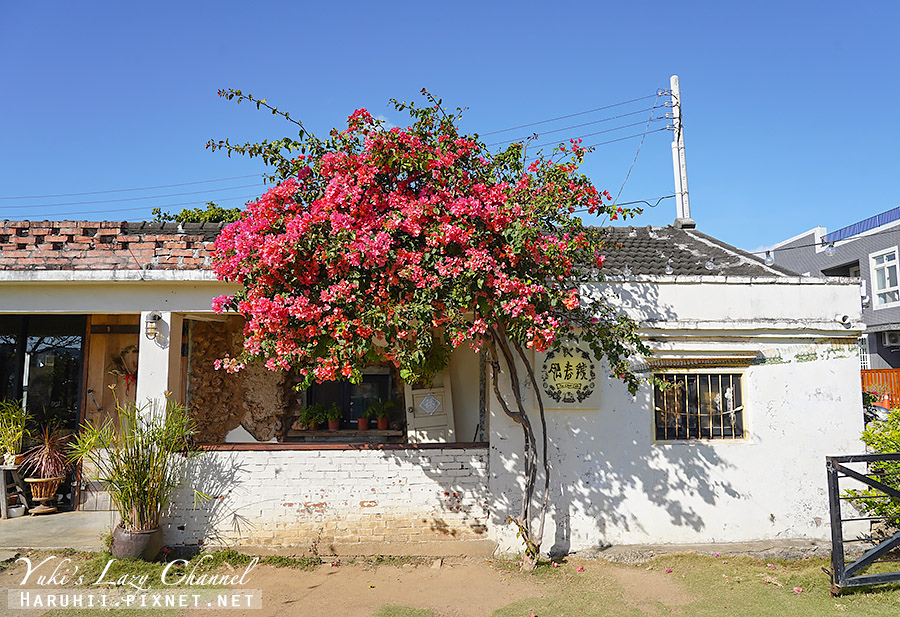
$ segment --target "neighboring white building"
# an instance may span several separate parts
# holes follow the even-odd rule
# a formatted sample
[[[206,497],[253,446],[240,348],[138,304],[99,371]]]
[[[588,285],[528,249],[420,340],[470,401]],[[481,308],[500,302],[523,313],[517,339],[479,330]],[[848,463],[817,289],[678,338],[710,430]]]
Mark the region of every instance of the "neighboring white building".
[[[234,377],[212,371],[211,362],[239,342],[239,325],[211,314],[211,298],[234,289],[215,280],[208,268],[208,244],[217,230],[208,226],[69,222],[5,222],[0,233],[0,396],[38,396],[40,369],[28,370],[40,355],[69,367],[66,391],[81,420],[98,421],[112,412],[106,386],[117,383],[139,401],[160,398],[165,391],[186,402],[201,422],[208,451],[195,468],[191,483],[214,498],[196,509],[191,491],[180,492],[166,531],[168,543],[314,546],[321,552],[418,551],[437,542],[444,553],[521,548],[505,517],[519,513],[522,433],[493,402],[486,372],[477,355],[465,348],[455,351],[448,370],[429,391],[404,389],[389,370],[375,368],[360,387],[336,384],[299,396],[293,393],[290,377],[252,369]],[[859,452],[862,421],[856,340],[861,330],[858,288],[851,280],[796,277],[693,230],[669,228],[613,228],[605,281],[589,291],[609,295],[640,324],[640,334],[655,354],[636,361],[638,370],[676,383],[673,389],[659,392],[646,385],[634,398],[602,367],[572,353],[535,359],[546,395],[552,478],[552,504],[543,551],[562,553],[612,544],[718,542],[829,537],[824,456]],[[344,430],[329,435],[293,430],[293,413],[308,400],[343,402]],[[404,397],[407,411],[385,432],[352,430],[361,407],[385,394]],[[77,497],[82,508],[105,508],[102,492],[87,484]],[[33,340],[67,336],[65,349],[37,349]],[[158,316],[158,335],[146,337],[147,322]]]

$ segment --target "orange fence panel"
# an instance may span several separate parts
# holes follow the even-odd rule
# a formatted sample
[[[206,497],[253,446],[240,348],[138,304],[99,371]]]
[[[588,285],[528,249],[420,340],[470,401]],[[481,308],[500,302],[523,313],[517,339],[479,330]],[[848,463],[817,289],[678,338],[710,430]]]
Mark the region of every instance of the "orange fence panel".
[[[900,407],[900,369],[868,369],[866,370],[861,370],[861,377],[862,389],[867,392],[878,394],[879,400],[876,404],[884,406],[892,409]]]

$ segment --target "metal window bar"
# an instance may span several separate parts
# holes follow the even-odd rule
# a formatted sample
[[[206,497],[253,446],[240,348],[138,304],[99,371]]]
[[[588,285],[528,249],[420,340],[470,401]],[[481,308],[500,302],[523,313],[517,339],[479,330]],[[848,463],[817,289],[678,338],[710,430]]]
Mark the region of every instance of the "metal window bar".
[[[848,498],[841,495],[839,483],[841,478],[848,478],[883,493],[883,496],[868,496],[876,498],[888,498],[900,504],[900,491],[862,473],[846,466],[852,463],[874,464],[885,462],[900,462],[900,454],[872,454],[826,457],[826,465],[832,539],[832,568],[827,572],[831,579],[831,594],[836,595],[846,588],[874,585],[900,581],[900,571],[865,574],[859,574],[873,564],[893,559],[884,557],[900,547],[900,531],[887,538],[879,538],[871,536],[846,540],[843,537],[843,522],[851,520],[883,520],[885,517],[855,517],[844,519],[841,514],[841,502]],[[874,545],[848,564],[844,544],[851,544],[855,542],[867,542]]]
[[[740,374],[724,373],[699,374],[695,373],[656,374],[657,379],[673,385],[668,389],[655,388],[654,395],[655,431],[657,440],[726,439],[743,438],[742,414],[743,408],[741,399]]]

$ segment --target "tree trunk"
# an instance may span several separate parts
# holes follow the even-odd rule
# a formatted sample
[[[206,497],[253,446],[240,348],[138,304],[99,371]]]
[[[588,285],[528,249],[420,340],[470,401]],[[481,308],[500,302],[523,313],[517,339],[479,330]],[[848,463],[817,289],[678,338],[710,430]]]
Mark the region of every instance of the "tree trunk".
[[[547,452],[548,444],[546,422],[543,403],[533,368],[521,345],[509,339],[501,327],[490,330],[486,341],[489,354],[494,393],[505,414],[522,427],[524,442],[524,472],[525,482],[519,518],[508,517],[508,521],[516,525],[525,547],[522,569],[529,570],[536,566],[543,535],[546,512],[549,498],[550,470]],[[538,468],[538,456],[535,432],[521,393],[521,381],[515,355],[521,359],[537,398],[542,435],[541,466],[544,472],[544,484],[537,517],[539,522],[537,532],[533,528],[534,514],[533,510],[534,494]],[[500,376],[502,372],[501,356],[506,367],[515,404],[511,406],[501,393]]]

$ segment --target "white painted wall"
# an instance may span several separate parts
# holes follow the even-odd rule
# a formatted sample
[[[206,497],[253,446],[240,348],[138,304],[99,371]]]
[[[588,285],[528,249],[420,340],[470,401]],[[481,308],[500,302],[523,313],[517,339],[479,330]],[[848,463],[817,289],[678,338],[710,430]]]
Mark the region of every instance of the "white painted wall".
[[[654,443],[651,387],[644,387],[633,399],[615,378],[599,379],[601,405],[595,409],[548,412],[553,502],[542,548],[545,552],[560,553],[612,544],[721,542],[784,538],[825,538],[829,535],[824,456],[860,452],[862,421],[858,359],[853,344],[857,331],[840,325],[835,316],[849,314],[854,321],[859,317],[858,291],[852,285],[684,285],[643,283],[624,287],[630,312],[642,322],[645,341],[675,358],[683,348],[692,357],[713,356],[725,350],[754,350],[762,364],[744,368],[745,440]],[[522,431],[492,402],[491,414],[490,479],[492,534],[503,550],[522,550],[511,526],[502,523],[507,515],[519,515]],[[744,320],[740,330],[729,332],[721,326],[730,319]],[[807,321],[817,321],[817,332],[806,328]]]
[[[188,482],[175,496],[175,505],[164,527],[165,541],[173,545],[316,546],[320,552],[353,552],[365,543],[403,544],[448,541],[483,541],[487,534],[487,450],[483,448],[270,450],[250,451],[213,450],[193,461]],[[211,501],[196,504],[191,487],[211,495]]]
[[[153,280],[91,281],[40,280],[31,282],[5,281],[0,278],[0,313],[96,313],[125,314],[153,310],[183,312],[189,311],[212,312],[211,304],[213,297],[234,292],[238,287],[214,281]]]
[[[136,403],[139,408],[148,406],[165,409],[165,401],[167,394],[172,401],[182,400],[181,359],[182,327],[183,319],[181,314],[168,311],[158,312],[161,318],[157,323],[157,336],[151,340],[144,334],[145,326],[151,311],[142,311],[140,325],[138,364],[136,384]]]

